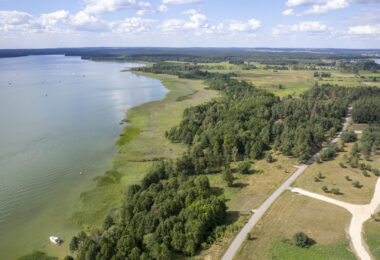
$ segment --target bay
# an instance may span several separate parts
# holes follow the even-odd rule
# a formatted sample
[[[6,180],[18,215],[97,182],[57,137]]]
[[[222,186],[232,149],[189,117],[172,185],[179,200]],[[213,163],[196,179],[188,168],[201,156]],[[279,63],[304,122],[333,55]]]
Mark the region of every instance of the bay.
[[[31,56],[0,59],[0,259],[13,259],[34,249],[42,248],[50,243],[47,237],[58,234],[68,240],[73,232],[80,230],[69,219],[81,192],[94,186],[93,178],[111,167],[112,158],[117,157],[115,142],[122,131],[121,121],[125,116],[126,109],[151,101],[163,98],[168,91],[157,80],[120,71],[139,64],[108,62],[98,62],[83,60],[79,57],[69,57],[58,55],[47,56]]]

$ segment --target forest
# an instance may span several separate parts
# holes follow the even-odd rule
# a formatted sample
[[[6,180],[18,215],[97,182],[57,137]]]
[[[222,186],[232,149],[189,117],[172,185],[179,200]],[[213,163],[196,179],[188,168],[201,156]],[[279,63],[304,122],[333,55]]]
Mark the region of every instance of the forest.
[[[189,256],[194,255],[202,243],[212,243],[219,232],[223,231],[223,227],[214,228],[224,223],[226,208],[224,199],[216,196],[213,191],[206,176],[192,176],[196,174],[188,170],[179,162],[166,161],[158,164],[142,181],[140,185],[134,185],[129,188],[120,211],[120,215],[118,219],[109,216],[105,219],[102,230],[97,230],[88,235],[84,232],[80,233],[70,241],[70,250],[77,253],[76,259],[174,259],[180,254]]]

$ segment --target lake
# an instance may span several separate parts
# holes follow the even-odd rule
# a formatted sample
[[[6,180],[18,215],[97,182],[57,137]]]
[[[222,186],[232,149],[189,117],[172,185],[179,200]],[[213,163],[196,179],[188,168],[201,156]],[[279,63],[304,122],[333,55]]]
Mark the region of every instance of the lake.
[[[49,236],[58,234],[69,240],[73,233],[79,230],[68,218],[74,210],[81,192],[94,186],[93,178],[111,167],[112,158],[118,156],[114,144],[122,130],[121,120],[125,117],[125,112],[130,108],[146,102],[163,98],[168,90],[157,80],[120,71],[139,64],[108,62],[98,62],[83,60],[79,57],[69,57],[58,55],[48,56],[31,56],[0,59],[0,236],[0,259],[13,259],[34,249],[40,249],[49,244]]]

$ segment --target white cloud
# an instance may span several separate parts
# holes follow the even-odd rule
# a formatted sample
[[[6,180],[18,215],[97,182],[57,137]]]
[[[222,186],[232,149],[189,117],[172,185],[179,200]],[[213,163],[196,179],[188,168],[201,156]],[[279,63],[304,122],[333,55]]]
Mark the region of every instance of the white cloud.
[[[132,33],[145,31],[151,28],[151,24],[156,21],[148,19],[144,19],[137,17],[126,18],[126,19],[119,21],[108,22],[101,19],[86,12],[81,11],[74,15],[71,15],[67,10],[60,10],[52,13],[43,14],[37,17],[27,13],[23,13],[12,11],[0,11],[0,31],[10,33],[16,32],[33,33],[59,33],[81,31],[81,32],[124,33]]]
[[[139,6],[136,1],[137,0],[83,0],[86,5],[84,12],[93,14],[107,12],[112,12],[123,9],[132,8],[138,8]]]
[[[190,22],[186,22],[184,25],[184,28],[187,29],[193,29],[204,28],[208,27],[207,20],[206,16],[202,14],[197,14],[197,13],[190,16]]]
[[[327,26],[317,21],[302,21],[297,24],[291,25],[279,25],[275,26],[272,30],[272,35],[276,37],[280,36],[281,35],[289,35],[296,32],[305,33],[315,34],[316,33],[333,33],[332,29],[327,28]]]
[[[312,8],[300,13],[301,17],[303,15],[312,15],[325,14],[330,11],[335,10],[343,9],[349,7],[349,2],[348,4],[347,0],[329,0],[331,1],[327,1],[325,4],[321,5],[313,5]]]
[[[143,15],[154,14],[167,12],[169,9],[168,7],[162,4],[158,6],[156,10],[148,10],[148,5],[144,8],[140,10],[137,11],[138,16],[139,15]],[[149,6],[150,8],[150,3]]]
[[[15,25],[19,25],[23,24],[28,23],[33,19],[33,16],[29,14],[24,12],[12,11],[0,11],[0,23],[2,24]]]
[[[324,3],[328,1],[329,0],[288,0],[286,4],[287,6],[291,7],[300,6],[304,6],[316,4]]]
[[[237,21],[233,21],[233,22],[229,24],[229,30],[232,31],[244,32],[249,31],[254,31],[260,28],[261,27],[261,23],[260,21],[253,18],[245,22]]]
[[[349,34],[358,35],[375,35],[380,34],[380,25],[364,25],[362,26],[356,26],[350,27],[348,32]]]
[[[188,21],[187,21],[180,19],[173,19],[165,20],[160,27],[161,27],[163,31],[167,32],[176,31],[183,31],[192,30],[199,34],[202,30],[206,29],[210,29],[208,24],[207,21],[207,17],[203,14],[198,13],[196,10],[192,9],[189,10],[181,13],[184,14],[190,15]]]
[[[132,33],[141,32],[146,30],[150,28],[151,23],[155,22],[154,21],[149,19],[143,19],[139,17],[133,17],[131,18],[127,18],[124,20],[119,22],[111,23],[112,31],[116,33]]]
[[[163,31],[168,32],[181,30],[182,29],[185,22],[183,20],[175,19],[168,19],[170,20],[165,20],[160,27],[161,27]]]
[[[162,4],[163,5],[160,5],[157,9],[158,12],[167,12],[168,11],[168,7],[167,6]]]
[[[292,26],[291,29],[292,31],[309,32],[321,32],[326,30],[327,29],[326,25],[320,24],[320,22],[316,21],[302,21],[304,22],[299,22],[299,23]]]
[[[165,4],[184,4],[195,3],[199,3],[203,1],[201,0],[163,0],[161,1]]]
[[[293,15],[294,15],[294,10],[292,9],[288,9],[284,11],[283,10],[282,15],[286,16]]]
[[[105,32],[109,31],[110,29],[109,25],[107,22],[103,21],[98,18],[94,16],[89,15],[88,13],[84,11],[80,11],[74,16],[73,17],[70,25],[68,26],[72,26],[74,30],[84,31]]]

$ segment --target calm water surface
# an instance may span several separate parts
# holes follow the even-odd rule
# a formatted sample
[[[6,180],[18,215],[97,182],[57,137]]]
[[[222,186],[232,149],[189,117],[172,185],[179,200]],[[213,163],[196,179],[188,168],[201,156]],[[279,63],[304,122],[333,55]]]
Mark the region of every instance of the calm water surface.
[[[121,132],[120,120],[124,118],[126,109],[146,102],[163,98],[167,90],[156,80],[134,75],[128,72],[120,72],[127,67],[136,66],[136,64],[105,62],[95,62],[82,60],[78,57],[56,56],[32,56],[0,59],[0,259],[11,259],[34,249],[49,245],[48,236],[55,234],[67,237],[78,228],[68,220],[81,191],[92,187],[94,176],[102,174],[111,164],[111,160],[117,155],[114,143]]]

